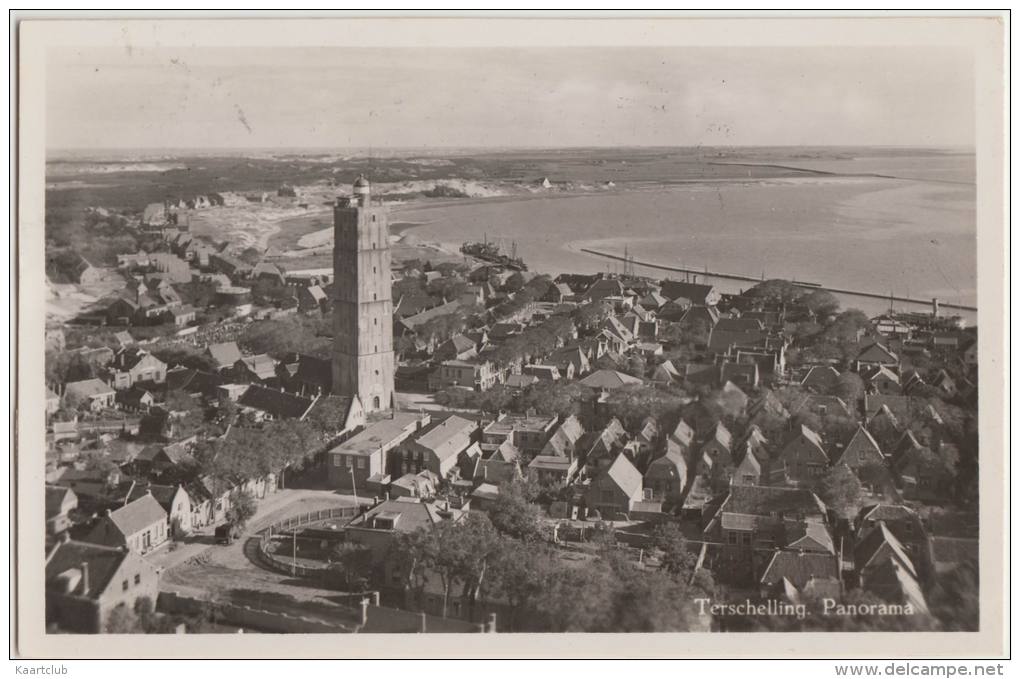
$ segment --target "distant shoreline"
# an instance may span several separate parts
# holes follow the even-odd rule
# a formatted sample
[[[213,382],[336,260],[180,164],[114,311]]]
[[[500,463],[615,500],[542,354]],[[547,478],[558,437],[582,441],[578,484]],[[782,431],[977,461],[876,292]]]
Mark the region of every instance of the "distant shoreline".
[[[872,299],[923,305],[930,304],[931,300],[912,298],[893,295],[886,295],[865,291],[853,290],[830,287],[820,284],[799,282],[805,289],[825,291],[835,294]],[[629,257],[629,261],[634,265],[655,269],[738,281],[758,283],[763,279],[741,274],[724,273],[706,270],[702,271],[698,270],[655,263]],[[585,247],[578,247],[577,251],[593,256],[610,259],[622,262],[627,261],[624,256],[605,252]],[[940,301],[940,306],[944,308],[973,312],[977,312],[977,307]],[[799,284],[794,279],[793,284]]]

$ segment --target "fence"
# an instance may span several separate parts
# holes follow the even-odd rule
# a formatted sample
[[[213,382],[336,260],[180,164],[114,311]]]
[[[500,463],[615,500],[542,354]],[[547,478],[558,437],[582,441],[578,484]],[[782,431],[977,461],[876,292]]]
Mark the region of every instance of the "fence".
[[[360,513],[362,506],[325,509],[297,515],[270,525],[259,532],[258,555],[265,565],[274,570],[285,574],[306,577],[315,577],[323,575],[328,569],[327,565],[317,566],[308,566],[274,555],[267,549],[274,535],[324,520],[339,518],[344,519],[352,519]]]

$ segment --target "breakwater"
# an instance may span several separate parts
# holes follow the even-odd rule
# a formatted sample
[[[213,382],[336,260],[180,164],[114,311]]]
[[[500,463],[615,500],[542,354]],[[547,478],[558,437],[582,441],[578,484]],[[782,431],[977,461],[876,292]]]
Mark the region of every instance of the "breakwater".
[[[730,280],[760,283],[762,278],[740,274],[726,273],[707,270],[700,270],[639,260],[631,256],[626,256],[582,247],[578,249],[585,253],[648,268],[687,274],[701,275]],[[793,281],[792,282],[813,290],[822,290],[836,294],[841,294],[873,299],[918,304],[931,304],[932,300],[928,299],[921,299],[873,292],[831,287],[819,284]],[[939,301],[942,308],[974,312],[978,311],[976,307]]]

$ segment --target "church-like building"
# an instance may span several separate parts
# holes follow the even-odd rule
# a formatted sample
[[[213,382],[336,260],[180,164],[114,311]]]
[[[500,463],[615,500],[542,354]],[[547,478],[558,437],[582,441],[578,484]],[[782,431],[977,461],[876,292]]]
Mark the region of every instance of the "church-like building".
[[[369,181],[362,175],[353,184],[353,198],[338,198],[334,211],[334,299],[333,304],[334,342],[332,367],[334,392],[341,395],[357,395],[365,411],[372,412],[391,408],[393,404],[394,380],[394,357],[392,335],[391,264],[387,207],[373,203]]]

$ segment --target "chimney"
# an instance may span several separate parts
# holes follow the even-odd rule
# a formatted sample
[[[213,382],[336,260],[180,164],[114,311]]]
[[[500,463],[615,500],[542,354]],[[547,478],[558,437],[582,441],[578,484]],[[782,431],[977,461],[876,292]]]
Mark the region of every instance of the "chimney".
[[[932,298],[932,313],[933,317],[940,317],[940,302],[938,298]]]
[[[490,613],[489,618],[487,629],[486,631],[489,633],[497,633],[497,614],[495,612]]]
[[[365,597],[360,600],[361,616],[361,625],[363,626],[367,624],[368,616],[368,608],[370,604],[369,598]]]
[[[380,592],[377,590],[373,592],[373,598],[374,602],[373,602],[376,607],[380,606]]]
[[[427,629],[426,618],[426,613],[423,611],[419,613],[419,633],[426,633]]]
[[[88,595],[90,591],[89,566],[88,561],[80,563],[81,579],[81,583],[80,581],[82,595]]]

